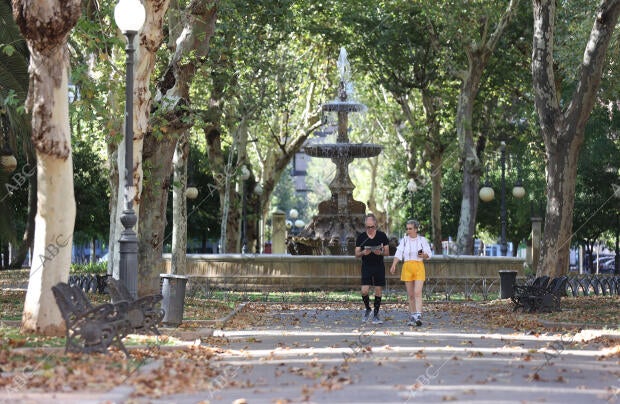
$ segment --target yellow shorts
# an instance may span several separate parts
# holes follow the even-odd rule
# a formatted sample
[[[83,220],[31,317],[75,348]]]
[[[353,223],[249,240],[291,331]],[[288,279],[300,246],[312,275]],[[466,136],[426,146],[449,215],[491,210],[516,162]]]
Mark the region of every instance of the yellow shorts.
[[[402,268],[401,275],[401,281],[411,281],[420,280],[425,281],[425,270],[424,263],[421,261],[410,260],[412,261],[405,261]]]

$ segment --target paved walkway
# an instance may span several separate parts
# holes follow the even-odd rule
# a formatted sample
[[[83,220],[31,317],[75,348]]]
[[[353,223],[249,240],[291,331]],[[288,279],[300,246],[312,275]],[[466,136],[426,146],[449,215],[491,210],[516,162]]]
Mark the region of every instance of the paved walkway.
[[[422,327],[407,327],[405,312],[386,306],[383,325],[360,324],[361,310],[324,306],[290,306],[284,309],[275,305],[267,307],[268,324],[243,330],[214,330],[211,339],[228,339],[224,350],[209,361],[219,369],[219,375],[213,379],[210,390],[149,399],[129,399],[133,388],[127,385],[102,394],[77,393],[48,395],[24,394],[0,397],[13,402],[68,402],[109,403],[130,401],[134,403],[281,403],[304,402],[329,403],[401,403],[458,401],[463,402],[513,403],[534,402],[569,403],[620,402],[620,353],[618,349],[619,331],[583,331],[575,336],[558,334],[526,335],[505,329],[486,329],[465,315],[442,312],[429,304]],[[140,373],[153,372],[163,363],[156,361],[140,369]]]

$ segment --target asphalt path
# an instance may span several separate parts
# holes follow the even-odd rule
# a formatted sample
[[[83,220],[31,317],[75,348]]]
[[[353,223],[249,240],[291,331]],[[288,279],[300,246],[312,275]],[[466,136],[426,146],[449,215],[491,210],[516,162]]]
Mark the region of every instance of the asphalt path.
[[[361,323],[362,310],[355,306],[323,305],[269,305],[259,314],[266,321],[212,329],[198,343],[209,346],[215,341],[223,342],[217,355],[208,360],[218,371],[218,376],[212,379],[208,390],[150,398],[133,398],[131,385],[122,385],[110,391],[101,393],[75,392],[49,395],[22,393],[18,395],[0,397],[2,402],[134,403],[401,403],[453,401],[483,403],[615,403],[620,402],[620,354],[617,342],[620,338],[620,330],[583,330],[576,334],[549,333],[540,335],[505,329],[490,329],[483,320],[486,312],[477,313],[474,305],[467,311],[442,311],[445,306],[427,304],[421,327],[407,327],[407,316],[402,307],[385,305],[382,314],[384,324]],[[163,364],[159,360],[140,368],[141,373],[152,371]],[[245,315],[253,315],[252,308],[245,308]]]
[[[214,403],[246,402],[251,403],[298,402],[337,403],[393,403],[449,401],[503,403],[546,402],[568,403],[601,402],[615,403],[620,401],[620,355],[613,348],[597,342],[609,337],[618,338],[620,332],[585,330],[577,334],[530,335],[507,329],[485,329],[482,323],[462,315],[438,311],[429,304],[422,327],[407,327],[407,314],[401,310],[388,307],[382,312],[384,323],[380,325],[361,323],[362,310],[324,306],[300,306],[287,310],[277,306],[266,314],[271,320],[264,326],[240,330],[216,330],[213,336],[228,339],[227,350],[218,358],[222,371],[211,390],[199,394],[170,396],[156,402],[194,403],[203,400]]]

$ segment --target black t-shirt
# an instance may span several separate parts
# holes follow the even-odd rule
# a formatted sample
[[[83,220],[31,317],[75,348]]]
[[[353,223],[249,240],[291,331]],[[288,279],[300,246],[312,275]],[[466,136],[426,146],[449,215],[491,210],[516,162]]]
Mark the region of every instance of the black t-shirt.
[[[357,238],[356,243],[356,247],[360,247],[362,250],[367,246],[378,246],[382,245],[384,246],[389,244],[389,240],[387,236],[384,232],[377,230],[374,238],[370,238],[366,232],[360,234]],[[373,253],[361,256],[362,262],[362,268],[384,268],[384,256]]]

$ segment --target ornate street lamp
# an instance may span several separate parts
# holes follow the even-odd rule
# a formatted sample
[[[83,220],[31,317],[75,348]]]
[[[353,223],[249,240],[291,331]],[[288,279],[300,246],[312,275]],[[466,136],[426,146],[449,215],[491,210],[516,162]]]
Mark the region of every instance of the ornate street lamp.
[[[501,227],[500,246],[500,251],[502,256],[506,256],[508,248],[506,238],[507,215],[506,200],[506,186],[505,181],[506,159],[506,144],[503,140],[500,144],[501,183],[500,216]],[[481,188],[479,194],[480,198],[485,202],[489,202],[494,199],[494,192],[489,183],[488,178],[488,166],[487,169],[487,176],[484,187]],[[522,184],[519,172],[518,174],[518,178],[512,191],[513,196],[518,199],[524,198],[526,192]]]
[[[144,24],[145,18],[145,9],[139,0],[120,0],[114,11],[114,20],[127,39],[126,56],[126,89],[125,94],[126,98],[125,113],[125,179],[124,198],[125,206],[120,219],[124,227],[119,240],[120,259],[119,264],[119,279],[127,288],[133,297],[137,299],[138,257],[138,239],[133,228],[137,222],[137,218],[133,209],[133,201],[135,194],[133,183],[133,94],[134,84],[133,79],[134,49],[133,42],[135,37]]]
[[[507,213],[506,209],[505,180],[505,166],[506,158],[505,153],[506,145],[503,140],[500,144],[500,151],[501,173],[501,204],[500,211],[501,229],[501,233],[500,246],[501,256],[507,256],[507,251],[506,231],[507,219],[506,217]]]
[[[12,173],[16,169],[17,165],[17,161],[10,148],[6,143],[0,153],[0,166],[4,172],[8,173]]]
[[[304,226],[305,226],[305,222],[303,220],[299,219],[297,219],[296,221],[295,219],[294,226],[295,226],[297,230],[296,229],[296,234],[299,234]]]
[[[417,186],[413,178],[411,178],[407,184],[407,188],[411,195],[411,214],[410,218],[414,218],[414,194],[417,190]]]
[[[17,165],[17,161],[9,145],[9,121],[8,117],[5,112],[1,112],[1,122],[4,140],[4,144],[2,149],[0,153],[0,166],[2,170],[8,173],[12,172],[16,169]]]
[[[480,199],[484,202],[489,202],[493,200],[494,198],[494,191],[489,182],[488,165],[486,168],[486,177],[484,186],[480,189],[479,194]]]
[[[286,221],[286,225],[287,229],[291,231],[292,235],[294,235],[298,234],[301,230],[301,229],[305,224],[302,220],[298,219],[299,217],[299,213],[297,209],[294,208],[289,211],[289,220]]]
[[[187,187],[185,193],[186,198],[190,200],[193,200],[197,198],[199,193],[198,189],[195,186],[191,185]]]
[[[295,210],[294,208],[289,211],[289,216],[293,221],[297,219],[299,217],[299,213],[296,208]]]

